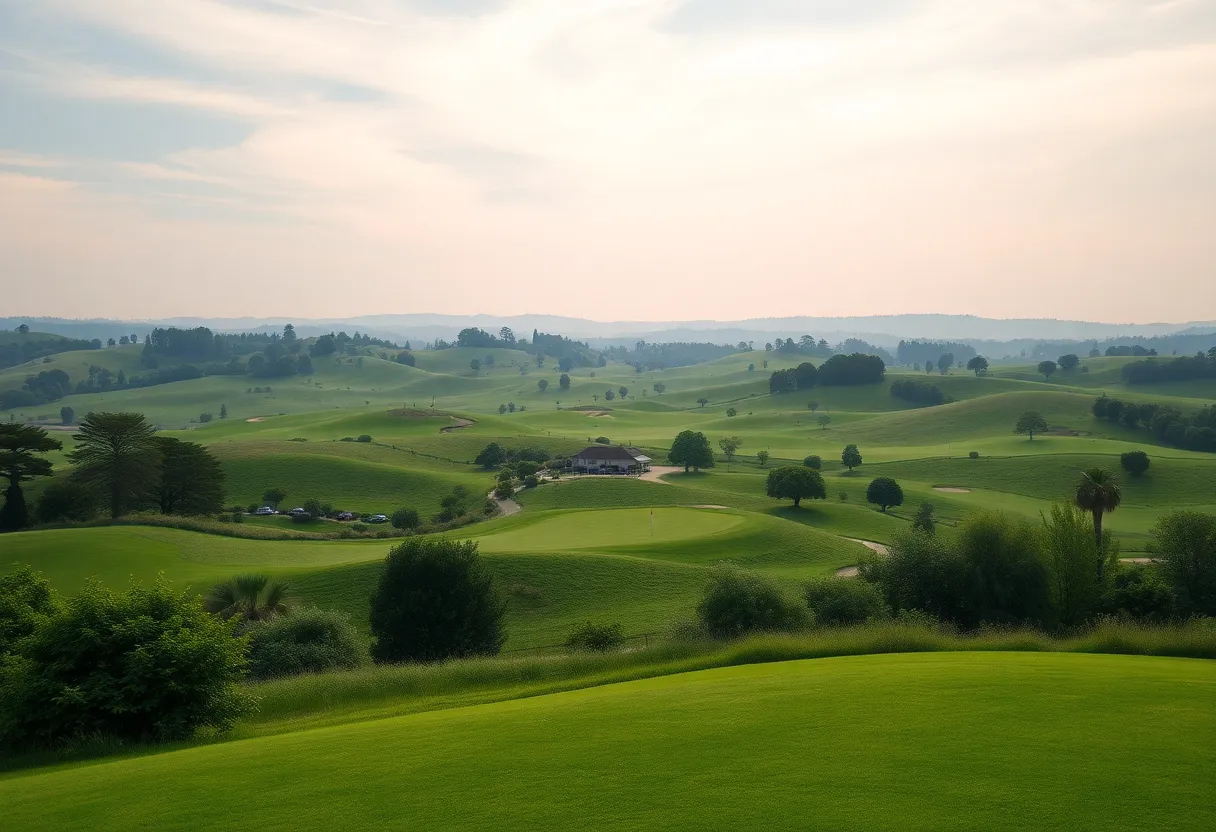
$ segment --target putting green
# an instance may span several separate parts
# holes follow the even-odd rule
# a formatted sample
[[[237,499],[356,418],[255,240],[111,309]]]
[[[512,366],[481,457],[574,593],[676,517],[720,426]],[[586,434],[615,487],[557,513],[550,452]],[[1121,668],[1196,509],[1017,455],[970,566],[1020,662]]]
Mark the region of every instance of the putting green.
[[[482,552],[491,553],[589,549],[598,550],[647,543],[661,543],[707,537],[721,533],[742,524],[745,517],[736,513],[711,509],[673,508],[643,508],[573,512],[563,511],[532,517],[508,529],[475,537]]]
[[[1216,764],[1216,663],[1196,660],[1065,654],[960,653],[847,657],[717,669],[546,696],[352,724],[0,779],[6,828],[25,830],[129,830],[325,829],[528,830],[540,829],[689,830],[722,829],[821,830],[1204,830],[1216,828],[1210,776]]]

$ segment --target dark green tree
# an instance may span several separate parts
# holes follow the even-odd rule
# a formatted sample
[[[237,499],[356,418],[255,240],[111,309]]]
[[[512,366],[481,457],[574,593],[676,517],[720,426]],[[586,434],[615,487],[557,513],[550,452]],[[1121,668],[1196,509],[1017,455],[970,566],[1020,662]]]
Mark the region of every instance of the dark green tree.
[[[1019,434],[1029,434],[1029,439],[1033,441],[1035,432],[1042,432],[1048,430],[1048,425],[1044,417],[1039,413],[1035,411],[1026,411],[1020,416],[1015,424],[1015,432]]]
[[[936,531],[936,521],[934,515],[934,506],[930,503],[924,502],[917,511],[913,522],[912,527],[929,535],[934,535]]]
[[[1112,512],[1120,505],[1122,496],[1120,486],[1114,474],[1104,469],[1094,468],[1082,473],[1074,488],[1074,502],[1078,508],[1091,514],[1093,518],[1095,539],[1100,547],[1102,544],[1102,527],[1104,514]],[[1100,565],[1099,577],[1102,574]]]
[[[75,418],[75,414],[74,409],[69,406],[64,406],[60,408],[61,424],[66,425],[70,425],[74,424]]]
[[[766,495],[775,499],[791,499],[795,508],[799,507],[802,499],[826,499],[827,494],[825,482],[818,471],[805,466],[786,466],[771,471],[766,480]]]
[[[478,655],[497,655],[506,639],[503,622],[507,607],[496,590],[493,577],[480,558],[475,542],[415,537],[405,541],[390,552],[371,601],[370,624],[376,640],[372,650],[373,659],[382,663],[416,661],[429,662]]]
[[[35,517],[39,523],[82,522],[92,519],[97,511],[97,495],[91,488],[71,478],[54,480],[43,489],[35,508]]]
[[[697,400],[698,405],[699,404],[703,409],[709,402],[708,398],[702,397]]]
[[[76,467],[75,476],[105,495],[112,519],[138,507],[159,478],[160,454],[155,438],[155,428],[147,422],[141,413],[91,413],[82,421],[75,439],[78,445],[69,457]]]
[[[805,467],[812,469],[816,471],[820,471],[822,467],[822,461],[820,455],[810,455],[805,457],[803,463]]]
[[[1054,362],[1046,359],[1038,364],[1037,369],[1039,373],[1045,376],[1045,379],[1049,379],[1051,375],[1055,373],[1058,365]]]
[[[569,390],[571,382],[569,375],[565,373],[562,373],[559,378],[559,388],[562,390]]]
[[[290,611],[295,602],[293,591],[288,583],[262,574],[246,574],[235,576],[213,587],[203,603],[207,611],[226,619],[235,618],[245,621],[261,621],[273,619]]]
[[[1216,617],[1216,516],[1190,511],[1177,511],[1159,519],[1153,528],[1149,548],[1150,553],[1161,562],[1165,575],[1181,602],[1184,612]]]
[[[9,652],[18,640],[32,634],[39,624],[59,609],[58,601],[47,581],[28,567],[23,567],[15,572],[0,576],[0,657]]]
[[[421,520],[419,514],[416,510],[408,508],[402,508],[394,512],[391,518],[391,522],[394,528],[405,530],[411,530],[417,528],[420,524]]]
[[[1067,355],[1060,356],[1057,363],[1059,368],[1065,371],[1070,371],[1076,368],[1080,362],[1079,356],[1075,354],[1065,354]]]
[[[547,379],[542,378],[538,380],[538,388],[539,392],[543,393],[548,389],[549,383]]]
[[[893,478],[883,476],[873,479],[867,489],[867,499],[869,503],[878,505],[883,513],[890,507],[896,507],[903,504],[904,497],[901,487]]]
[[[0,477],[7,481],[4,506],[0,508],[0,532],[13,531],[29,525],[29,513],[21,483],[42,476],[52,475],[52,463],[39,455],[63,447],[59,441],[51,438],[43,428],[9,423],[0,425]]]
[[[714,468],[714,460],[713,453],[707,438],[703,433],[686,430],[680,433],[674,441],[668,456],[672,464],[683,466],[687,472],[691,469]]]
[[[160,450],[161,470],[156,492],[156,502],[162,514],[191,515],[204,515],[220,513],[224,503],[224,473],[218,459],[201,445],[166,437],[156,437],[154,441]]]
[[[475,464],[479,465],[488,470],[503,464],[507,459],[507,451],[503,446],[496,442],[491,442],[480,451],[474,460]]]
[[[967,368],[973,371],[977,377],[983,372],[987,371],[989,367],[989,361],[983,356],[977,355],[968,360]]]
[[[1123,469],[1133,476],[1141,476],[1148,471],[1151,464],[1150,459],[1145,451],[1141,450],[1137,450],[1121,454],[1120,462]]]
[[[856,444],[847,444],[841,455],[842,464],[846,466],[850,473],[863,462],[861,454]]]
[[[280,503],[286,498],[287,494],[282,488],[275,487],[266,490],[262,496],[264,503],[268,506],[277,509]]]

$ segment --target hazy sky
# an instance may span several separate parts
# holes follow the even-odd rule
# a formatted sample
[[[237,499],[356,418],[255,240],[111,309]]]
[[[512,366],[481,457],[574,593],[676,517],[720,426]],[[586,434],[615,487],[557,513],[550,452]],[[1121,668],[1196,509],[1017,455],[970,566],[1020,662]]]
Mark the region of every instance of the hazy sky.
[[[258,315],[335,316],[377,312],[558,313],[607,320],[951,312],[1135,322],[1216,318],[1216,3],[1211,0],[179,0],[0,0],[0,313],[76,316]]]

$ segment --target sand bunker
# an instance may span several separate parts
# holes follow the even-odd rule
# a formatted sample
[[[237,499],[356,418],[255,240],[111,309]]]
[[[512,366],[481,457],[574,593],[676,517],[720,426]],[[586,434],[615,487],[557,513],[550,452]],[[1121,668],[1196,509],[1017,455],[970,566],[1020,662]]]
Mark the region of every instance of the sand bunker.
[[[254,418],[249,418],[245,420],[248,423],[256,423],[264,421],[264,417],[252,417]]]
[[[724,505],[710,504],[696,504],[689,507],[700,509],[726,510],[730,507]]]
[[[859,576],[859,570],[857,566],[847,566],[836,570],[836,576],[846,578],[854,578]]]
[[[934,491],[949,493],[971,493],[971,489],[956,487],[946,487],[938,486],[933,488]]]

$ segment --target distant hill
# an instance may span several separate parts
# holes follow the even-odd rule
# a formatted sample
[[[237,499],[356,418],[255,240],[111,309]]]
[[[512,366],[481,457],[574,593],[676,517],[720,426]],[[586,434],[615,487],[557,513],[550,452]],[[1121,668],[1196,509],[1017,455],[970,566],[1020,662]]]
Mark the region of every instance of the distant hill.
[[[14,329],[7,331],[0,331],[0,370],[20,365],[35,359],[70,351],[79,350],[98,349],[103,345],[97,340],[74,339],[58,334],[34,331],[20,332]]]

